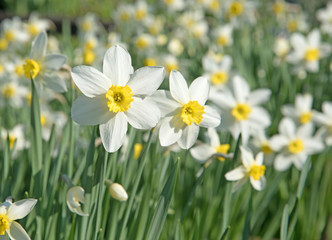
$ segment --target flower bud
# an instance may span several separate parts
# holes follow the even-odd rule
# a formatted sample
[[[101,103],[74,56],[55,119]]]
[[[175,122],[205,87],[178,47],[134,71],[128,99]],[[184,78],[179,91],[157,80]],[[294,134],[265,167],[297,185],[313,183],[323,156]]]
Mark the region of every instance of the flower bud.
[[[121,185],[117,183],[112,183],[109,188],[109,191],[112,197],[117,200],[122,201],[126,201],[128,198],[127,192],[125,190],[122,185]]]

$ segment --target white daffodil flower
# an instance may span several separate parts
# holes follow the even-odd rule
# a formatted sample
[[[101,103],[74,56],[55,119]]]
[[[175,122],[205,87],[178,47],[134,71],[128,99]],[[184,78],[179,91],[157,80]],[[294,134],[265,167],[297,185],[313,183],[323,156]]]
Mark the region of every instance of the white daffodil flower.
[[[298,67],[302,67],[309,72],[318,72],[319,68],[319,59],[329,56],[331,52],[331,47],[329,44],[321,43],[321,38],[320,33],[318,29],[314,29],[313,31],[308,34],[307,38],[303,35],[299,33],[292,34],[290,38],[290,42],[293,48],[293,52],[286,56],[286,60],[292,64],[294,64]]]
[[[154,103],[143,97],[153,94],[160,85],[163,80],[165,75],[165,71],[163,67],[143,67],[134,72],[131,63],[131,58],[128,51],[117,45],[110,48],[105,54],[103,64],[103,73],[92,67],[86,66],[80,66],[74,67],[71,74],[74,81],[83,94],[73,103],[71,114],[74,121],[82,125],[99,125],[100,134],[103,145],[108,152],[115,152],[121,147],[125,139],[128,123],[133,127],[137,129],[150,129],[157,125],[160,118],[160,110]]]
[[[44,86],[53,90],[56,92],[63,92],[67,91],[66,82],[54,72],[58,70],[63,66],[66,61],[66,56],[59,54],[50,54],[46,55],[47,37],[46,32],[41,32],[34,40],[32,43],[30,58],[25,60],[26,63],[23,65],[24,73],[25,77],[30,79],[31,75],[35,80],[37,90],[40,95],[42,86]]]
[[[198,162],[203,163],[210,158],[213,154],[220,153],[224,154],[226,155],[231,145],[227,144],[220,144],[219,135],[218,137],[217,131],[213,128],[208,128],[207,135],[207,143],[200,144],[190,149],[191,154]],[[222,157],[218,157],[218,160],[223,161],[226,159]]]
[[[267,137],[264,130],[259,130],[257,131],[253,131],[252,136],[253,137],[249,143],[248,142],[248,146],[258,152],[263,152],[265,161],[269,166],[272,165],[275,156],[275,152],[272,150],[271,145],[270,139]]]
[[[55,25],[50,20],[46,19],[41,19],[38,15],[38,14],[34,12],[29,16],[28,22],[25,26],[30,35],[30,36],[34,37],[40,33],[40,32],[48,30],[51,26],[52,24]]]
[[[74,186],[69,189],[67,193],[66,198],[67,205],[70,211],[77,214],[81,216],[88,216],[89,214],[83,212],[82,208],[81,207],[81,203],[84,203],[85,199],[84,198],[84,190],[82,187],[78,186]]]
[[[331,146],[332,144],[332,102],[323,102],[322,107],[322,109],[323,113],[322,113],[315,111],[314,112],[313,118],[316,123],[321,126],[319,130],[318,131],[319,135],[320,135],[325,138],[325,143],[329,146]]]
[[[230,131],[234,139],[237,139],[240,133],[242,134],[242,139],[243,145],[247,144],[249,138],[253,131],[261,130],[269,126],[271,122],[270,117],[267,111],[258,105],[265,102],[270,99],[271,89],[258,89],[251,92],[248,84],[241,76],[236,76],[232,79],[230,91],[227,89],[214,96],[212,100],[223,112],[224,119],[223,126]]]
[[[213,34],[216,40],[216,42],[219,46],[223,47],[232,46],[233,44],[233,35],[232,37],[233,31],[233,27],[229,24],[221,26],[220,26],[213,30]]]
[[[8,138],[9,144],[9,148],[14,151],[14,154],[12,155],[16,156],[17,152],[24,149],[29,147],[31,145],[30,144],[25,138],[25,133],[26,131],[23,125],[21,124],[18,125],[16,125],[13,129],[9,130],[3,129],[1,131],[1,138],[6,141],[7,141]]]
[[[274,164],[275,169],[279,171],[283,171],[288,169],[293,163],[297,169],[301,170],[305,163],[309,155],[316,154],[324,149],[324,145],[321,140],[312,136],[313,135],[314,127],[312,123],[308,123],[304,125],[301,125],[297,130],[295,124],[290,118],[285,118],[280,121],[279,127],[279,134],[274,136],[270,139],[271,147],[274,151],[279,151],[275,159]]]
[[[198,136],[199,131],[199,127],[217,127],[220,123],[220,116],[216,110],[205,104],[209,94],[209,84],[207,79],[203,77],[199,77],[192,82],[189,88],[186,81],[180,72],[173,70],[170,75],[170,91],[161,90],[156,93],[153,98],[157,103],[162,112],[162,114],[166,117],[162,120],[159,132],[159,138],[161,146],[169,146],[176,142],[177,142],[182,149],[189,149],[195,142]]]
[[[328,3],[326,8],[318,10],[316,15],[318,20],[321,22],[321,28],[322,32],[326,33],[330,36],[332,36],[332,21],[331,23],[332,15],[332,2]]]
[[[6,201],[0,204],[0,239],[6,239],[8,235],[9,239],[18,240],[30,240],[29,236],[21,225],[17,222],[15,220],[23,218],[31,212],[37,202],[37,199],[26,199],[18,201],[12,204],[12,198],[7,198]]]
[[[0,106],[3,107],[8,104],[13,107],[16,108],[22,107],[25,101],[25,97],[29,91],[27,87],[19,85],[16,81],[13,81],[9,82],[4,82],[4,84],[0,84],[1,90],[0,95],[1,93],[2,98],[7,100],[0,102]]]
[[[244,182],[248,177],[250,178],[250,182],[254,189],[260,191],[264,189],[266,184],[266,179],[264,175],[266,168],[264,164],[263,166],[263,162],[264,156],[262,152],[258,153],[255,158],[250,150],[242,146],[240,148],[241,152],[242,166],[238,167],[233,170],[230,171],[225,174],[225,178],[229,181],[239,181],[240,185],[244,183]]]
[[[283,115],[292,119],[298,124],[304,124],[308,123],[312,121],[313,113],[312,108],[313,98],[311,94],[304,94],[302,95],[297,93],[294,106],[290,105],[284,105],[281,110]]]
[[[280,59],[284,59],[289,52],[290,51],[290,47],[289,40],[287,38],[280,36],[279,36],[275,38],[274,45],[274,52],[276,56]]]

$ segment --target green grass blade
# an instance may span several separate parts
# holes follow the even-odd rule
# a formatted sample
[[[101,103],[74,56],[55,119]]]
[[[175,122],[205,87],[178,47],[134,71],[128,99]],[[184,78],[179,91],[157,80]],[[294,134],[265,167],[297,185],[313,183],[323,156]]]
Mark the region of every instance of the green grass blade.
[[[283,240],[287,240],[288,221],[288,216],[289,218],[288,213],[288,204],[286,204],[284,208],[282,217],[280,233],[280,239]]]
[[[305,184],[307,177],[311,167],[311,158],[308,158],[304,165],[304,166],[301,173],[300,180],[298,185],[297,194],[297,198],[300,199],[302,199],[301,198]]]

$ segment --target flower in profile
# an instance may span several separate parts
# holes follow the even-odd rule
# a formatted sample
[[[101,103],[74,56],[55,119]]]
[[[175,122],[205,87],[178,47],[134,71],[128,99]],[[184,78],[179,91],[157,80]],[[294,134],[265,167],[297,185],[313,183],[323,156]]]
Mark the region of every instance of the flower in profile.
[[[12,198],[8,197],[6,201],[0,204],[0,239],[4,239],[5,236],[9,236],[10,239],[17,240],[30,240],[29,236],[21,225],[17,222],[15,220],[23,218],[31,212],[37,202],[37,199],[26,199],[22,200],[12,203]]]
[[[226,89],[214,95],[213,99],[210,99],[219,107],[220,107],[224,114],[224,125],[226,129],[230,131],[234,139],[237,139],[240,133],[242,134],[242,138],[243,146],[247,144],[249,138],[253,131],[264,129],[270,125],[270,117],[268,113],[264,108],[259,106],[261,104],[265,102],[269,99],[271,93],[271,89],[258,89],[251,92],[248,84],[241,76],[235,76],[232,80],[231,85],[231,89]]]
[[[284,105],[281,110],[284,116],[292,119],[298,124],[304,124],[308,123],[312,121],[313,113],[312,108],[313,98],[311,94],[306,94],[300,95],[302,94],[297,94],[295,100],[295,104],[294,106],[290,105]]]
[[[210,158],[215,154],[217,153],[221,153],[226,155],[231,145],[227,144],[220,144],[219,135],[218,137],[217,131],[213,128],[208,128],[207,135],[207,143],[199,144],[196,146],[190,149],[190,152],[195,159],[200,162],[204,162]],[[218,157],[218,160],[223,161],[226,159],[223,157]]]
[[[331,52],[331,46],[325,43],[321,43],[321,38],[320,33],[318,29],[315,29],[309,33],[307,37],[299,33],[292,34],[290,38],[290,42],[293,48],[293,52],[286,56],[287,61],[295,65],[301,69],[303,68],[310,72],[318,72],[319,68],[319,59],[329,56]]]
[[[318,131],[318,135],[322,136],[325,140],[325,143],[329,146],[331,146],[332,144],[332,102],[330,102],[324,101],[322,105],[322,113],[317,111],[314,111],[313,115],[313,119],[315,123],[317,123],[320,127]]]
[[[58,70],[63,66],[66,61],[66,56],[59,54],[50,54],[46,55],[47,39],[47,34],[43,31],[36,37],[32,43],[30,58],[25,60],[25,64],[23,66],[24,74],[26,78],[30,79],[31,77],[35,79],[35,83],[38,92],[40,95],[42,86],[44,86],[53,90],[56,92],[63,92],[67,91],[66,82],[54,72]]]
[[[192,82],[189,88],[186,81],[180,72],[173,70],[170,75],[170,91],[160,90],[152,97],[158,104],[165,118],[162,120],[159,132],[159,139],[162,146],[169,146],[176,142],[177,142],[182,149],[189,149],[195,142],[198,136],[199,131],[199,127],[217,127],[220,123],[220,116],[218,112],[209,106],[205,105],[207,99],[209,94],[209,81],[204,77],[199,77]]]
[[[324,149],[324,145],[321,140],[312,136],[313,135],[314,127],[312,123],[309,123],[302,125],[297,129],[295,123],[290,118],[285,118],[280,121],[279,127],[279,134],[274,136],[270,139],[271,147],[274,151],[279,151],[274,161],[274,166],[276,170],[281,171],[287,170],[293,163],[297,169],[301,170],[307,160],[309,155],[316,154]]]
[[[242,146],[240,148],[241,152],[242,166],[240,166],[230,171],[225,174],[225,178],[229,181],[238,181],[240,180],[239,184],[241,185],[248,177],[250,178],[250,182],[254,189],[260,191],[264,189],[266,184],[266,179],[264,175],[265,173],[266,168],[263,164],[264,156],[262,152],[258,153],[255,158],[250,150]]]
[[[134,72],[131,63],[131,58],[128,51],[117,45],[110,48],[105,55],[103,65],[103,74],[93,67],[85,66],[78,66],[73,68],[72,73],[73,80],[83,94],[77,98],[73,104],[71,114],[74,121],[83,125],[99,125],[100,134],[104,148],[109,152],[115,152],[121,147],[125,139],[128,123],[133,127],[137,129],[150,129],[157,125],[160,117],[160,111],[155,103],[146,98],[157,90],[164,78],[165,74],[164,68],[160,67],[143,67]]]
[[[113,198],[120,201],[126,201],[128,199],[128,195],[127,193],[121,184],[117,183],[113,183],[109,180],[106,181],[110,183],[109,190],[109,192],[112,197]]]
[[[82,187],[78,186],[74,186],[70,188],[69,189],[67,193],[66,198],[67,205],[70,211],[77,214],[81,216],[88,216],[89,214],[83,212],[82,208],[81,207],[81,203],[84,203],[85,199],[84,198],[84,190]]]

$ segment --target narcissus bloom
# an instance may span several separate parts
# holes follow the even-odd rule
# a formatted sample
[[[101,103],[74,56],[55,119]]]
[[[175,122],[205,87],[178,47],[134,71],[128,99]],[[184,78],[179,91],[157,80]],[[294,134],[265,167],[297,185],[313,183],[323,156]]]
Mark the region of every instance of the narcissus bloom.
[[[30,55],[30,58],[25,60],[25,64],[23,66],[24,74],[26,78],[30,79],[31,75],[35,80],[37,90],[40,94],[42,86],[49,88],[57,92],[65,92],[67,89],[65,81],[59,76],[55,72],[63,66],[66,61],[66,56],[59,54],[50,54],[46,55],[47,40],[47,36],[45,32],[41,32],[33,41]]]
[[[326,8],[325,9],[321,9],[317,11],[317,18],[321,23],[321,28],[322,32],[329,34],[329,36],[332,36],[332,21],[331,23],[332,15],[332,2],[328,3]]]
[[[12,204],[12,198],[7,198],[6,201],[0,204],[0,239],[5,239],[6,236],[9,236],[10,239],[23,240],[30,240],[30,238],[22,226],[14,220],[23,218],[30,213],[37,202],[37,199],[26,199],[18,201]]]
[[[84,198],[84,190],[82,187],[78,186],[74,186],[70,188],[67,193],[66,198],[67,205],[71,212],[75,213],[81,216],[88,216],[89,214],[83,212],[82,208],[81,207],[81,203],[84,203],[85,199]]]
[[[241,152],[242,166],[238,167],[231,171],[226,173],[225,178],[229,181],[241,181],[238,183],[242,184],[247,178],[250,178],[251,185],[257,190],[260,191],[264,189],[266,184],[266,179],[264,175],[266,168],[264,164],[263,166],[263,162],[264,156],[262,152],[258,153],[255,158],[250,150],[242,146],[240,148]]]
[[[110,48],[105,54],[103,64],[103,73],[92,67],[86,66],[78,66],[73,68],[72,73],[73,80],[83,94],[73,103],[71,115],[74,121],[83,125],[99,125],[100,133],[103,145],[108,152],[115,152],[121,147],[125,139],[128,123],[133,127],[137,129],[151,129],[156,125],[160,117],[160,111],[154,102],[150,101],[145,97],[154,93],[160,85],[164,78],[165,74],[164,68],[160,67],[143,67],[134,72],[131,63],[131,58],[128,51],[117,45]]]
[[[231,132],[233,138],[237,139],[240,133],[242,134],[242,139],[243,145],[246,145],[250,135],[251,135],[252,131],[261,130],[269,126],[270,124],[270,117],[267,111],[259,105],[265,102],[269,99],[271,93],[271,89],[258,89],[251,92],[248,84],[241,76],[235,76],[232,81],[230,90],[226,89],[218,94],[215,94],[212,100],[218,107],[220,107],[224,114],[224,127]]]
[[[297,130],[295,124],[290,118],[285,118],[280,121],[279,127],[279,134],[274,136],[270,139],[271,147],[274,151],[279,151],[279,153],[276,157],[274,162],[274,166],[276,170],[281,171],[287,170],[293,163],[297,169],[301,170],[307,160],[308,156],[319,152],[323,150],[324,146],[321,140],[312,136],[313,135],[314,127],[312,123],[308,123],[304,125],[301,125]]]
[[[320,129],[318,131],[319,135],[320,135],[324,138],[327,145],[330,146],[332,145],[332,102],[330,102],[324,101],[322,105],[322,113],[315,111],[313,116],[314,122],[316,122],[320,127]]]
[[[170,91],[161,90],[156,93],[153,98],[157,103],[165,117],[162,121],[159,133],[159,139],[162,146],[169,146],[176,142],[177,142],[182,149],[189,149],[195,142],[198,136],[199,131],[199,127],[217,127],[220,123],[220,116],[216,110],[205,104],[209,94],[209,84],[207,79],[203,77],[199,77],[193,81],[189,88],[186,81],[180,72],[173,70],[170,75]]]

